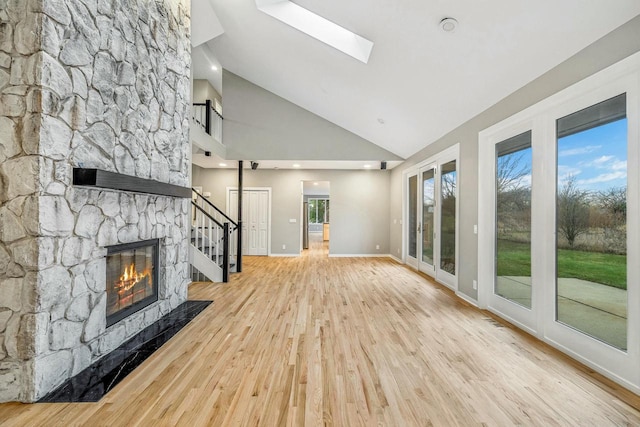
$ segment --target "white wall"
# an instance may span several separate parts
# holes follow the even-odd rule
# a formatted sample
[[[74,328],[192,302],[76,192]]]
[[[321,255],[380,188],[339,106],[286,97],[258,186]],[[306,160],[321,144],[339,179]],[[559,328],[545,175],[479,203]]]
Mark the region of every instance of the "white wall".
[[[398,156],[264,89],[225,70],[223,74],[224,94],[224,118],[223,129],[228,159],[285,160],[402,160]]]
[[[195,79],[193,82],[193,103],[203,103],[207,100],[212,100],[217,99],[222,106],[222,98],[220,94],[215,90],[208,80],[199,79]]]
[[[301,180],[330,181],[331,215],[331,229],[330,254],[336,255],[349,254],[389,254],[389,217],[390,171],[366,170],[361,171],[339,170],[255,170],[245,169],[243,183],[244,187],[272,187],[271,254],[299,254],[301,240],[301,221],[302,191]],[[238,171],[230,169],[204,169],[194,165],[193,176],[193,186],[202,186],[204,192],[211,192],[211,201],[222,209],[226,209],[226,187],[237,187]],[[295,217],[296,223],[288,222]],[[282,245],[287,246],[283,251]]]

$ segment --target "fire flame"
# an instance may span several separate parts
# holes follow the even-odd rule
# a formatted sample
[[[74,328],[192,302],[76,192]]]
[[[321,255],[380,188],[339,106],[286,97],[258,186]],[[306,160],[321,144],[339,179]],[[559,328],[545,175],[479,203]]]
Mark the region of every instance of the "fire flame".
[[[123,274],[120,276],[120,280],[115,284],[118,289],[118,294],[122,295],[132,289],[135,285],[139,283],[146,278],[151,278],[151,273],[150,269],[146,269],[142,272],[138,272],[135,268],[135,264],[131,263],[129,266],[125,267]]]

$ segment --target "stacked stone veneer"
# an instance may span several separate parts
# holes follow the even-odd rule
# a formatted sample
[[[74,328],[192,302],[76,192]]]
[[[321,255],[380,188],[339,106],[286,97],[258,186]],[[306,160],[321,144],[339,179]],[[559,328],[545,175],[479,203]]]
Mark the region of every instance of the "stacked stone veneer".
[[[91,167],[188,186],[190,77],[189,0],[0,0],[0,401],[34,401],[92,363],[184,301],[188,283],[188,199],[72,187],[72,167]],[[105,246],[152,238],[161,238],[159,302],[106,329]]]

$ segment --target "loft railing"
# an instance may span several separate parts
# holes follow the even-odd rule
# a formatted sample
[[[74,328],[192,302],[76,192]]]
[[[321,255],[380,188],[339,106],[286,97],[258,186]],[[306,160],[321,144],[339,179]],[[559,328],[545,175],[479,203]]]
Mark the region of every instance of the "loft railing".
[[[205,132],[215,138],[217,141],[222,142],[222,125],[223,117],[213,106],[211,100],[206,100],[206,103],[193,103],[192,108],[192,117],[195,123],[201,127]]]
[[[229,282],[230,264],[230,258],[229,243],[231,236],[230,224],[228,222],[220,223],[205,211],[192,200],[192,205],[194,209],[194,219],[192,229],[191,242],[194,247],[222,269],[222,282]]]

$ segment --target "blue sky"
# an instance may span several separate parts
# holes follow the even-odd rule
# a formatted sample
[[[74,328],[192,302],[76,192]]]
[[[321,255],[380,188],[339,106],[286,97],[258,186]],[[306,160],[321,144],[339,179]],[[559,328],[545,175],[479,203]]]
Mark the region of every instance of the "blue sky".
[[[627,120],[624,119],[562,138],[558,142],[558,177],[561,183],[571,175],[575,176],[577,185],[584,190],[595,191],[600,191],[613,187],[626,187],[627,167]]]

